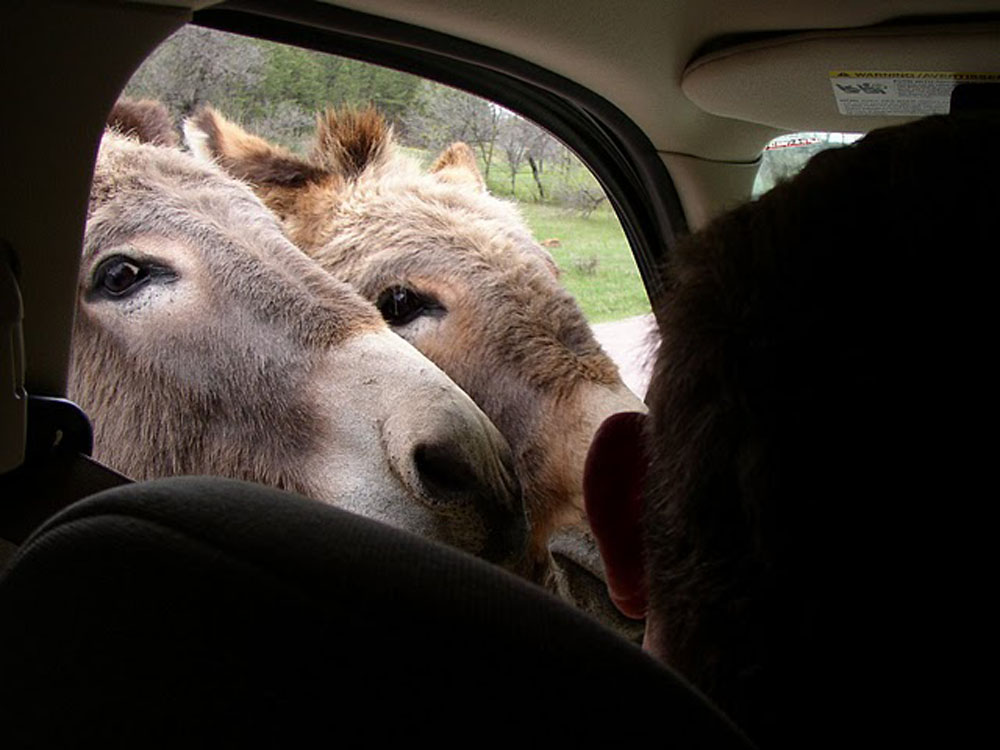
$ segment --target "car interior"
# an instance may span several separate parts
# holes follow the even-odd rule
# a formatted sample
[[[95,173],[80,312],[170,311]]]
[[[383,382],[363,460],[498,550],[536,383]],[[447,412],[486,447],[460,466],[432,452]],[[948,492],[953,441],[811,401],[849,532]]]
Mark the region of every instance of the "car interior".
[[[861,133],[947,110],[956,83],[1000,80],[1000,4],[989,0],[919,0],[765,3],[718,0],[495,2],[483,0],[146,0],[142,2],[19,0],[3,4],[0,79],[6,105],[0,161],[6,176],[0,208],[0,571],[0,745],[11,746],[276,744],[314,736],[487,741],[533,737],[587,738],[594,728],[625,733],[622,721],[640,706],[654,706],[649,725],[671,724],[671,740],[681,747],[749,747],[740,730],[679,677],[585,617],[478,561],[351,515],[274,490],[219,479],[179,478],[136,483],[88,458],[92,440],[86,414],[65,398],[81,245],[94,162],[108,113],[135,69],[170,34],[189,23],[323,51],[403,70],[483,96],[544,126],[575,151],[600,180],[623,226],[651,300],[663,293],[659,267],[679,238],[749,198],[765,147],[773,138],[799,132]],[[872,103],[864,88],[881,80],[908,92]]]

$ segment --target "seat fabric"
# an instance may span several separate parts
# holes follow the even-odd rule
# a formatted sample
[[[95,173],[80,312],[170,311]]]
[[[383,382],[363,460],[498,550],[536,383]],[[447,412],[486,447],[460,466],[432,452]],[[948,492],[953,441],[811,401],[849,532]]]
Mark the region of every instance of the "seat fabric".
[[[49,746],[155,747],[285,743],[300,740],[425,738],[446,744],[593,738],[593,732],[624,731],[637,715],[671,737],[673,747],[744,747],[743,737],[702,697],[635,647],[535,587],[470,556],[371,521],[284,492],[224,479],[181,478],[130,485],[102,492],[63,511],[35,533],[0,580],[0,705],[4,710],[4,747]]]

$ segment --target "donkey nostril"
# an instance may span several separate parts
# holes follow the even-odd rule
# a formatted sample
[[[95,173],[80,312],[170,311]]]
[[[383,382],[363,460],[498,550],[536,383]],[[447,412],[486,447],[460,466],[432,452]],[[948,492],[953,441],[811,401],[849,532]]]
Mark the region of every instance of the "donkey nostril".
[[[409,485],[424,505],[443,518],[464,519],[463,527],[481,530],[483,535],[476,555],[518,571],[522,570],[530,535],[520,487],[513,469],[513,459],[500,434],[484,428],[479,432],[467,427],[463,430],[440,430],[432,437],[427,436],[414,442],[408,452],[410,464],[404,475],[410,478]]]
[[[469,462],[456,445],[437,443],[421,443],[414,448],[413,457],[414,466],[422,482],[431,495],[436,496],[443,494],[448,495],[467,492],[475,487],[477,481],[475,473]]]

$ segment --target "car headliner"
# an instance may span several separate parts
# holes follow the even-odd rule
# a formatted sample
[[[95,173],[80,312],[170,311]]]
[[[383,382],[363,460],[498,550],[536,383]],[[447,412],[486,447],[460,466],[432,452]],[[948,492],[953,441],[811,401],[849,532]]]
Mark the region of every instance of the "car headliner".
[[[997,0],[847,0],[833,4],[825,0],[789,0],[766,3],[728,0],[512,0],[500,3],[486,0],[339,0],[327,4],[349,8],[442,32],[510,54],[567,77],[607,98],[641,127],[659,151],[725,161],[755,161],[763,143],[775,135],[773,129],[753,123],[735,123],[704,111],[684,92],[685,71],[707,51],[732,46],[745,39],[774,39],[791,33],[818,30],[848,30],[877,25],[940,23],[945,19],[980,20],[970,15],[1000,11]],[[873,63],[871,56],[858,49],[856,59],[823,60],[823,69]],[[825,78],[817,84],[832,106],[829,82]],[[787,86],[786,97],[797,101],[804,93]],[[213,6],[213,2],[182,3],[195,9]],[[995,45],[993,71],[1000,62],[1000,45]],[[994,26],[994,41],[1000,41],[998,26]],[[804,60],[810,52],[806,49],[798,51]],[[757,90],[747,90],[745,96],[756,96]],[[852,124],[848,118],[843,118],[845,129]],[[921,69],[946,70],[943,66]]]

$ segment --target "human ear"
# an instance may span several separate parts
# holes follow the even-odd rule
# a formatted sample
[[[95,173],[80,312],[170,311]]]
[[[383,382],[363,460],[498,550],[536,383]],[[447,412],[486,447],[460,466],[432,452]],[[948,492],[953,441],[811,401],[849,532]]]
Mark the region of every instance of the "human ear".
[[[642,544],[643,483],[648,463],[644,447],[643,426],[645,415],[637,412],[621,412],[613,415],[604,421],[597,431],[589,449],[584,468],[584,503],[588,519],[604,564],[610,598],[624,615],[638,619],[645,617],[647,603],[646,580]]]

